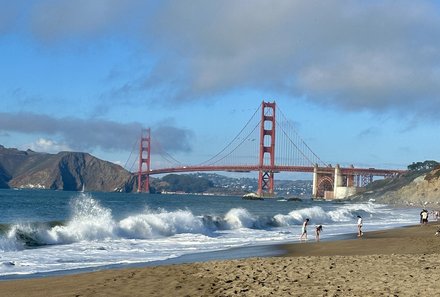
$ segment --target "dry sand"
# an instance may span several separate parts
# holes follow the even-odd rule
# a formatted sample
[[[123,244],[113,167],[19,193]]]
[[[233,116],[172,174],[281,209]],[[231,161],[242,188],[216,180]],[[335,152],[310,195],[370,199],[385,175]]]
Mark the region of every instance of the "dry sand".
[[[286,256],[209,262],[129,269],[111,270],[56,277],[7,281],[0,282],[0,296],[440,296],[440,236],[434,235],[440,224],[434,224],[424,226],[415,226],[393,230],[365,233],[364,238],[347,240],[328,242],[309,242],[282,246],[287,252]]]

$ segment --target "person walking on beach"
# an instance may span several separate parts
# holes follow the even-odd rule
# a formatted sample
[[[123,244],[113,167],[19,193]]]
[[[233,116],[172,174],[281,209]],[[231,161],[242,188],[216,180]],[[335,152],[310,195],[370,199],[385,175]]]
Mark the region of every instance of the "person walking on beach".
[[[307,227],[309,220],[307,217],[306,219],[303,223],[302,227],[302,231],[300,239],[302,242],[303,238],[306,240],[307,240]]]
[[[363,236],[362,228],[363,224],[363,222],[362,217],[358,215],[357,217],[358,219],[357,223],[358,231],[358,235],[356,236],[361,237]]]
[[[316,241],[319,241],[320,239],[320,232],[321,234],[323,227],[322,229],[322,225],[318,225],[320,226],[316,226],[315,229],[315,237]]]
[[[429,215],[427,210],[425,209],[423,209],[421,213],[422,224],[425,225],[428,223],[428,215]]]

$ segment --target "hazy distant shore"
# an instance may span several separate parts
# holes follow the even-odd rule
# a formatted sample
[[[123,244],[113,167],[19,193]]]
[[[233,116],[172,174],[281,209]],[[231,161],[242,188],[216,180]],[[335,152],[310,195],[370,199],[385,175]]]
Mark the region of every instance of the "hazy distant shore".
[[[243,296],[263,296],[273,294],[277,296],[328,295],[338,294],[342,296],[378,296],[382,294],[388,295],[409,296],[436,294],[440,277],[438,266],[438,260],[440,249],[440,237],[434,235],[440,224],[435,222],[425,226],[414,226],[382,231],[367,232],[363,239],[351,239],[345,240],[301,243],[282,245],[286,252],[285,256],[200,262],[187,264],[164,265],[152,267],[106,270],[95,272],[44,278],[6,281],[0,282],[0,288],[3,296],[174,296],[224,296],[237,294]]]

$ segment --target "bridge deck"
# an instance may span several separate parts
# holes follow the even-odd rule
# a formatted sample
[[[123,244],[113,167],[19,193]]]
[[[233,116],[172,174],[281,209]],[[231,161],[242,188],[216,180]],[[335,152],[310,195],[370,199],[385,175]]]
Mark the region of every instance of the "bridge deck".
[[[284,172],[291,172],[314,173],[314,166],[265,166],[261,167],[257,165],[246,165],[244,166],[188,166],[165,168],[157,169],[153,169],[148,172],[144,172],[142,173],[152,175],[170,173],[195,172],[217,171],[236,172],[249,172],[263,170],[261,171]],[[340,169],[342,174],[347,175],[362,175],[385,176],[404,173],[407,170],[393,170],[387,169],[365,168],[354,168],[350,167],[346,168],[341,167]],[[335,167],[318,167],[318,173],[334,174]]]

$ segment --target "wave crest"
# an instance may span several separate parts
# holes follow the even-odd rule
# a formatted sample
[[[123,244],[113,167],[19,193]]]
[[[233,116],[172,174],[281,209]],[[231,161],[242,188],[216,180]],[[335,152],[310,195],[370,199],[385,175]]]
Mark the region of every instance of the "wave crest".
[[[246,209],[242,208],[233,208],[226,214],[224,219],[229,229],[250,228],[254,227],[255,221],[256,223],[256,218],[249,213]]]
[[[196,217],[188,210],[177,210],[179,211],[170,212],[150,213],[131,216],[124,219],[119,222],[119,229],[123,236],[134,238],[144,238],[146,239],[161,236],[171,236],[180,233],[205,233],[206,230],[201,219]]]
[[[56,225],[23,223],[11,225],[8,232],[0,236],[0,250],[5,251],[18,250],[27,247],[55,244],[63,244],[76,242],[126,238],[133,239],[151,239],[172,236],[185,233],[216,236],[215,232],[219,230],[232,230],[244,228],[253,229],[269,229],[275,227],[287,227],[300,225],[306,218],[310,218],[313,224],[328,224],[353,221],[358,214],[365,215],[371,215],[376,212],[381,212],[374,204],[342,204],[329,211],[325,211],[320,205],[291,211],[287,214],[277,214],[271,217],[257,216],[251,214],[246,208],[233,208],[223,215],[206,215],[196,216],[189,210],[177,210],[173,211],[159,210],[154,211],[147,209],[141,213],[132,215],[118,221],[113,218],[111,209],[104,207],[90,195],[82,194],[71,201],[71,218],[64,224],[57,223]]]

